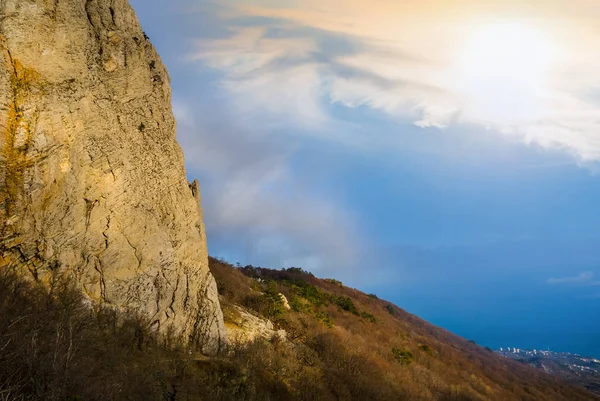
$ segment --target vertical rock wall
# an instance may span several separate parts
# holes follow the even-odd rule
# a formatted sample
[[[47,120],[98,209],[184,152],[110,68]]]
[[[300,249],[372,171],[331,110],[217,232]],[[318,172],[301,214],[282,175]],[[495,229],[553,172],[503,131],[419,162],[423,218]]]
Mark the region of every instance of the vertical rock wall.
[[[47,282],[58,276],[72,276],[91,300],[144,311],[155,328],[165,331],[169,325],[209,353],[214,353],[226,338],[215,282],[208,268],[206,241],[197,181],[188,185],[181,150],[175,139],[175,122],[171,107],[171,94],[168,74],[155,50],[141,29],[133,10],[125,0],[0,0],[0,268],[17,268],[38,281]]]

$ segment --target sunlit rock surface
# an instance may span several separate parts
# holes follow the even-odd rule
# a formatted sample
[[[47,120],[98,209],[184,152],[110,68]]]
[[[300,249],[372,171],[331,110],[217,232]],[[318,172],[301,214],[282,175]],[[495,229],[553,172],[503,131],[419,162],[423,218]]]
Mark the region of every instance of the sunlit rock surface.
[[[214,280],[208,269],[207,252],[198,183],[189,184],[186,178],[182,152],[175,138],[175,122],[171,107],[171,93],[168,74],[154,48],[142,30],[133,10],[125,0],[0,0],[0,241],[0,267],[17,269],[36,280],[46,283],[59,276],[72,277],[92,301],[144,311],[152,326],[164,332],[170,327],[209,353],[215,353],[225,340],[225,331]]]

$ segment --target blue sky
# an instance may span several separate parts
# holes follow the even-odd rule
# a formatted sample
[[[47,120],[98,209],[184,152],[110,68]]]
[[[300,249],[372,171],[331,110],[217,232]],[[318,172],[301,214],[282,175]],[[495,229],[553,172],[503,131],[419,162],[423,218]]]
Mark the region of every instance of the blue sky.
[[[600,356],[600,174],[600,87],[597,12],[592,0],[572,0],[567,11],[562,1],[501,2],[441,1],[277,0],[174,0],[131,0],[144,28],[171,72],[173,104],[189,177],[200,179],[210,253],[237,262],[277,268],[299,266],[387,299],[433,323],[490,347],[547,348]]]

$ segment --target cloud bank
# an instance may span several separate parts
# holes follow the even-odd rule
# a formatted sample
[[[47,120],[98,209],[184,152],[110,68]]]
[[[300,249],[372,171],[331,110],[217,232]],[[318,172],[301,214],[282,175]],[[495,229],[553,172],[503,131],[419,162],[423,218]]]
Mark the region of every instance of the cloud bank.
[[[309,140],[345,153],[344,146],[374,156],[407,145],[407,140],[393,138],[400,129],[418,137],[420,127],[451,132],[453,137],[478,127],[482,138],[490,132],[540,148],[565,150],[575,156],[575,163],[600,159],[599,114],[600,91],[592,91],[599,84],[600,50],[596,50],[593,17],[597,11],[589,1],[574,1],[566,13],[557,2],[538,2],[530,8],[517,1],[487,2],[484,8],[477,2],[465,0],[442,4],[434,0],[417,2],[338,0],[277,1],[265,0],[224,0],[216,7],[200,8],[219,26],[199,35],[196,28],[188,30],[187,53],[181,64],[199,70],[197,91],[208,92],[195,94],[191,88],[175,90],[179,134],[192,174],[202,174],[207,221],[213,242],[235,235],[247,243],[247,254],[239,260],[269,260],[273,266],[299,264],[305,267],[358,265],[366,242],[357,217],[344,207],[344,200],[309,183],[319,179],[319,172],[300,173],[298,155]],[[385,130],[363,121],[374,117],[387,123]],[[187,0],[177,0],[195,13],[197,4]],[[511,45],[528,40],[530,48]],[[435,157],[437,150],[424,149]],[[450,134],[440,140],[452,142]]]
[[[596,45],[600,35],[594,28],[594,19],[600,13],[591,0],[574,1],[566,13],[558,2],[537,1],[527,6],[515,1],[487,2],[484,10],[477,2],[465,0],[442,4],[438,1],[402,2],[383,0],[368,3],[364,1],[317,0],[276,2],[265,0],[252,3],[230,0],[222,23],[230,27],[230,35],[218,39],[198,40],[189,57],[221,72],[223,87],[242,111],[249,116],[257,114],[280,118],[286,123],[304,127],[311,131],[334,123],[331,107],[373,109],[401,122],[410,122],[417,126],[443,128],[451,126],[472,125],[502,133],[511,139],[550,149],[564,149],[582,162],[600,161],[600,51]]]

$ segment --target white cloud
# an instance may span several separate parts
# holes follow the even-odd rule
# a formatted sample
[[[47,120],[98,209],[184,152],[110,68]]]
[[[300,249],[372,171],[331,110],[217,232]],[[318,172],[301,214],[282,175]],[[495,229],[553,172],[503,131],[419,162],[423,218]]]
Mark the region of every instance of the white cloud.
[[[238,232],[250,239],[252,251],[261,255],[287,255],[280,263],[312,266],[351,263],[359,249],[357,221],[348,213],[335,207],[336,199],[327,200],[295,186],[299,181],[292,171],[293,137],[300,130],[332,140],[365,145],[389,146],[389,137],[378,138],[375,132],[358,139],[358,130],[341,125],[330,111],[335,107],[355,108],[368,107],[417,126],[443,128],[459,124],[478,125],[535,146],[565,149],[581,161],[600,160],[600,92],[598,34],[590,28],[592,9],[585,8],[587,0],[575,0],[567,15],[559,13],[554,3],[538,1],[533,24],[561,36],[557,44],[568,50],[545,80],[537,81],[534,72],[513,82],[500,70],[491,73],[462,59],[462,46],[474,32],[474,21],[491,21],[490,15],[471,18],[479,9],[473,0],[460,0],[434,11],[440,1],[426,0],[418,2],[339,0],[276,1],[256,0],[251,7],[245,0],[226,0],[228,14],[221,14],[222,24],[230,27],[229,35],[216,39],[197,39],[187,59],[220,72],[219,86],[231,115],[221,115],[222,125],[194,118],[200,109],[193,105],[175,104],[182,144],[194,159],[187,163],[198,171],[210,171],[211,179],[218,183],[203,192],[208,224],[223,233]],[[508,5],[519,7],[520,1],[485,2],[489,10],[506,11]],[[548,279],[549,284],[574,283],[586,279],[585,273],[578,277]],[[533,56],[521,51],[525,67]],[[491,54],[491,64],[502,62]],[[596,99],[590,88],[597,88]]]
[[[366,78],[347,79],[338,77],[333,77],[329,88],[331,101],[349,107],[366,106],[384,111],[390,114],[412,120],[415,125],[422,127],[434,127],[445,128],[459,110],[453,100],[453,95],[438,88],[427,86],[423,84],[408,81],[404,82],[390,83],[386,85],[378,84]]]
[[[600,40],[600,34],[593,29],[593,3],[588,0],[577,0],[567,13],[560,13],[556,3],[538,2],[534,12],[515,1],[486,2],[487,11],[466,0],[443,6],[433,0],[411,5],[385,0],[375,2],[327,0],[282,3],[265,0],[250,5],[241,0],[228,2],[238,16],[271,18],[260,26],[233,28],[232,35],[225,39],[199,41],[190,57],[224,73],[223,86],[240,112],[249,118],[265,119],[274,116],[282,118],[272,124],[293,124],[311,129],[331,123],[327,101],[350,108],[364,106],[379,110],[422,127],[445,127],[457,124],[474,124],[497,131],[525,143],[566,150],[583,161],[600,161],[600,51],[595,44]],[[342,38],[353,46],[345,54],[322,40],[330,35]],[[492,39],[490,43],[478,41],[480,30]],[[504,55],[514,59],[512,64],[505,64]],[[520,46],[518,36],[530,42]],[[516,38],[509,38],[514,25]],[[235,26],[236,19],[223,21]],[[271,35],[271,28],[277,29],[278,35]],[[488,27],[500,26],[498,33]],[[476,59],[483,50],[482,60]]]
[[[194,51],[187,56],[192,60],[203,61],[210,67],[226,72],[222,82],[223,88],[232,95],[232,101],[237,106],[238,112],[251,119],[261,113],[268,113],[286,118],[299,125],[306,126],[322,125],[327,119],[320,104],[321,76],[318,64],[310,61],[310,55],[318,50],[314,41],[309,38],[269,38],[265,27],[233,28],[234,35],[230,38],[210,41],[197,41]]]
[[[246,253],[244,261],[259,260],[273,267],[296,265],[316,271],[341,267],[354,268],[361,248],[355,220],[335,199],[321,197],[300,185],[307,177],[298,177],[290,169],[290,161],[294,154],[294,146],[289,141],[279,142],[263,127],[254,127],[243,121],[229,118],[225,112],[217,112],[196,107],[176,99],[174,109],[179,122],[178,131],[179,140],[189,156],[186,160],[189,172],[203,172],[208,175],[202,181],[202,201],[205,212],[205,221],[211,238],[235,238],[242,243]]]
[[[263,27],[232,28],[233,35],[231,38],[208,41],[197,41],[195,49],[188,57],[193,60],[205,60],[211,67],[219,69],[226,69],[231,76],[241,76],[258,70],[267,66],[274,61],[282,59],[304,59],[312,52],[317,50],[316,46],[310,39],[300,38],[291,38],[279,39],[266,37],[267,29]]]
[[[576,276],[558,278],[552,277],[547,280],[547,284],[578,284],[593,285],[597,285],[597,283],[592,281],[594,278],[594,273],[587,271],[588,272],[583,272]]]

